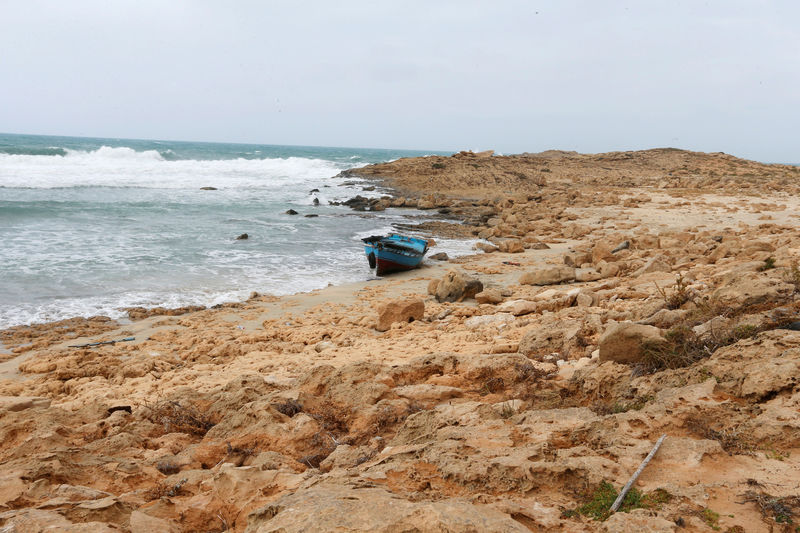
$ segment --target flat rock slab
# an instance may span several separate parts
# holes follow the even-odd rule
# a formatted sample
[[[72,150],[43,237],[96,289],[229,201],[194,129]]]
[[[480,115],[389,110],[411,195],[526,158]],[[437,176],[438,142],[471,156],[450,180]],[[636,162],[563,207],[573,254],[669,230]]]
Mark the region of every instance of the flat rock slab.
[[[0,396],[0,410],[15,412],[33,408],[46,408],[50,406],[51,401],[47,398],[39,397],[13,396]]]

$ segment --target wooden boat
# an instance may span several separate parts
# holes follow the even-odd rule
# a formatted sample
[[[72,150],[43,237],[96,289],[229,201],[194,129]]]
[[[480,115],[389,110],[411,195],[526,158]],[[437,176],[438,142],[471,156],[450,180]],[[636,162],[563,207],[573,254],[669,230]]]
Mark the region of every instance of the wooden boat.
[[[428,249],[427,241],[419,238],[395,234],[390,234],[386,236],[372,236],[362,239],[365,244],[365,253],[368,259],[370,268],[376,268],[376,275],[380,276],[394,272],[408,270],[415,268],[419,265]]]

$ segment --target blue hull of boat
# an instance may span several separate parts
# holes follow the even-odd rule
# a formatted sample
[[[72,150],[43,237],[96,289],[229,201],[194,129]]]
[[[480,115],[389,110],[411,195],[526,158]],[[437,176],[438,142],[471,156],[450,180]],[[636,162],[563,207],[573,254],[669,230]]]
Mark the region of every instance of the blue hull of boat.
[[[376,274],[380,276],[393,272],[414,269],[422,262],[423,257],[427,251],[427,240],[412,237],[393,234],[383,237],[376,236],[363,239],[365,243],[365,251],[371,268],[376,268]]]

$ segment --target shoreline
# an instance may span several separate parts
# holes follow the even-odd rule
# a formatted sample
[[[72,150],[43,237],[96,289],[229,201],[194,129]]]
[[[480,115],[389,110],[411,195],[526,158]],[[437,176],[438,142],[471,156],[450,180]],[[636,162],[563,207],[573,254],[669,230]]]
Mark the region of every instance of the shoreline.
[[[541,170],[544,156],[498,159],[456,154],[439,170],[428,157],[375,166],[392,181],[430,188],[415,201],[435,203],[441,191],[459,179],[471,188],[473,163],[483,167],[486,193],[474,200],[452,199],[443,208],[472,220],[483,251],[398,274],[281,297],[263,297],[175,316],[152,316],[116,327],[99,320],[77,338],[57,339],[68,327],[45,327],[13,378],[0,381],[0,470],[9,481],[0,501],[0,519],[105,524],[124,530],[194,531],[225,527],[238,532],[299,531],[317,519],[319,528],[401,528],[469,530],[468,523],[487,531],[565,531],[676,530],[678,520],[691,530],[769,531],[776,517],[763,514],[759,498],[780,502],[793,512],[800,489],[800,386],[795,379],[800,370],[800,272],[799,200],[794,171],[715,155],[658,152],[547,156],[550,177],[528,181],[528,165]],[[596,520],[585,508],[607,483],[618,490],[664,432],[669,436],[636,484],[640,507]],[[650,169],[677,159],[700,174],[677,177],[691,188],[652,187]],[[623,169],[605,184],[577,171],[589,164]],[[67,345],[130,337],[137,340],[78,349]]]

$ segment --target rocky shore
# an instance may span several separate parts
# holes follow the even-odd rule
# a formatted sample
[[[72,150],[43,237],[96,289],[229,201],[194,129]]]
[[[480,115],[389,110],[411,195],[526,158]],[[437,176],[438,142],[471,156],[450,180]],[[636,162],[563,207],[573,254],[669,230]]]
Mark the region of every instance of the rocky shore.
[[[482,239],[474,255],[427,263],[420,269],[381,279],[279,298],[255,295],[246,302],[187,312],[135,310],[125,325],[99,318],[0,331],[0,530],[6,532],[55,531],[235,531],[252,533],[310,531],[612,531],[795,531],[800,521],[800,203],[800,168],[741,160],[728,155],[661,149],[588,155],[563,152],[501,156],[486,153],[405,159],[348,171],[396,191],[395,196],[364,204],[366,210],[403,206],[440,210],[464,224],[433,223],[430,231],[455,231]],[[608,511],[612,501],[660,437],[666,440],[615,514]]]

